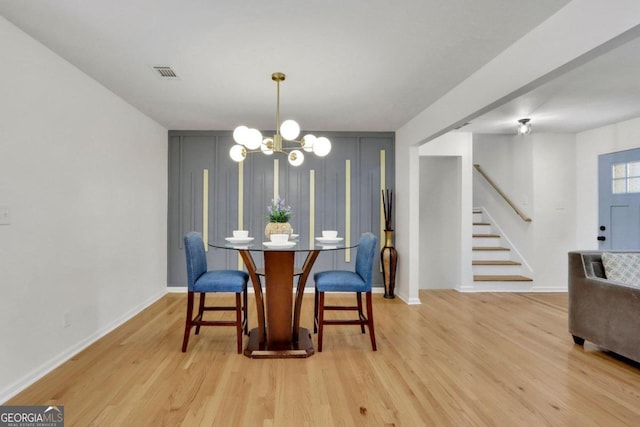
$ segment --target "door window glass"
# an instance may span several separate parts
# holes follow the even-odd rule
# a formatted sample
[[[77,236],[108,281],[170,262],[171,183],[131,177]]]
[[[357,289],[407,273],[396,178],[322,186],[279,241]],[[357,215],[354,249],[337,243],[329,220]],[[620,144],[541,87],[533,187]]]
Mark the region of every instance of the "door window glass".
[[[634,162],[612,164],[612,191],[614,194],[635,193],[640,193],[640,164],[639,160]]]

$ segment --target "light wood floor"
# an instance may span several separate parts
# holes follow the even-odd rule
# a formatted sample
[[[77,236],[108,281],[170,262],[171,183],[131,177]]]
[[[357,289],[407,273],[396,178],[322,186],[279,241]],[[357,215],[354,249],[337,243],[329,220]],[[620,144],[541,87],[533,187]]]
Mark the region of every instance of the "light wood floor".
[[[378,426],[597,426],[640,425],[640,366],[600,350],[588,342],[584,348],[574,345],[567,331],[566,294],[459,293],[454,291],[421,291],[422,306],[408,306],[398,300],[384,300],[380,294],[373,295],[378,351],[372,353],[368,336],[360,334],[357,326],[326,327],[323,352],[304,360],[252,360],[236,354],[234,328],[203,328],[198,337],[192,336],[187,354],[180,353],[186,296],[170,294],[11,400],[7,404],[64,404],[67,426],[190,426],[209,425],[232,426],[307,426],[355,425]],[[302,325],[312,329],[312,297],[306,296]]]

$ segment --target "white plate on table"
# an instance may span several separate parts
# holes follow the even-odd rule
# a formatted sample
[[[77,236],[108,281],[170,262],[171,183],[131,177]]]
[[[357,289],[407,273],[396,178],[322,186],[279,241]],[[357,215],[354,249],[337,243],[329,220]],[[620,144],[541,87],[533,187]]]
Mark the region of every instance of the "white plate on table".
[[[263,246],[264,245],[270,248],[287,248],[292,247],[296,245],[296,242],[292,242],[290,241],[282,243],[278,243],[269,241],[270,242],[263,242]]]
[[[299,234],[291,234],[290,237],[292,239],[297,239],[299,236]]]
[[[344,240],[344,238],[340,237],[332,238],[316,237],[316,240],[321,243],[326,244],[333,244],[338,243]]]
[[[225,240],[230,243],[235,244],[241,244],[248,243],[254,240],[254,237],[245,237],[247,238],[241,237],[238,238],[234,237],[226,237]]]

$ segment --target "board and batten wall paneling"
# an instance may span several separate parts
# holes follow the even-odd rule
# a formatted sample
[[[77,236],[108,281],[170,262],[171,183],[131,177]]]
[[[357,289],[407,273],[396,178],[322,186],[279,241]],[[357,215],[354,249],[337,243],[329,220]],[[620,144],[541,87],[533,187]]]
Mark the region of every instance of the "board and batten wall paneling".
[[[324,229],[337,229],[340,235],[356,243],[362,233],[370,231],[377,235],[381,243],[380,226],[383,222],[380,189],[382,182],[388,188],[394,189],[394,152],[395,134],[390,132],[321,132],[332,140],[332,151],[324,159],[307,152],[302,166],[292,167],[283,155],[250,154],[240,166],[229,158],[228,152],[233,144],[232,131],[169,131],[168,286],[186,286],[186,270],[182,239],[185,233],[192,230],[203,232],[205,223],[209,239],[219,241],[230,235],[235,228],[247,229],[258,244],[264,240],[264,230],[267,220],[267,208],[274,197],[281,196],[293,209],[291,224],[303,247],[307,247]],[[332,251],[321,254],[314,266],[314,271],[333,269],[354,270],[355,252],[343,251]],[[209,268],[243,268],[235,251],[210,248],[207,254]],[[374,273],[374,286],[382,287],[382,276]],[[297,254],[296,263],[300,267],[304,260],[304,254]],[[373,270],[379,272],[379,256]],[[262,258],[256,255],[256,263],[261,266]]]
[[[244,163],[240,161],[237,165],[238,169],[238,183],[237,204],[238,202],[237,211],[237,230],[244,230]],[[243,262],[240,253],[237,253],[237,268],[242,270]]]
[[[350,246],[352,241],[351,236],[351,209],[352,205],[351,198],[351,160],[346,158],[345,163],[345,226],[344,239],[345,246]],[[344,261],[348,263],[351,262],[351,249],[345,249],[344,252]]]

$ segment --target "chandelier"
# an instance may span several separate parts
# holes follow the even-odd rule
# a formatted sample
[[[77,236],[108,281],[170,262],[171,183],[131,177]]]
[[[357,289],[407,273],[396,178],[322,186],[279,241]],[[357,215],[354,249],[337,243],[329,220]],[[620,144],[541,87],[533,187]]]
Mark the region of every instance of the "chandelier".
[[[325,137],[317,137],[309,133],[299,140],[297,140],[300,133],[300,126],[293,120],[286,120],[280,125],[280,82],[285,81],[285,74],[278,72],[272,74],[272,80],[277,83],[276,135],[264,138],[259,130],[245,126],[238,126],[233,133],[233,137],[236,143],[229,151],[231,159],[237,162],[241,162],[246,158],[248,153],[261,152],[266,155],[270,155],[274,153],[281,153],[286,155],[290,164],[294,166],[300,166],[304,161],[304,151],[311,152],[320,157],[326,156],[331,150],[331,141]]]

